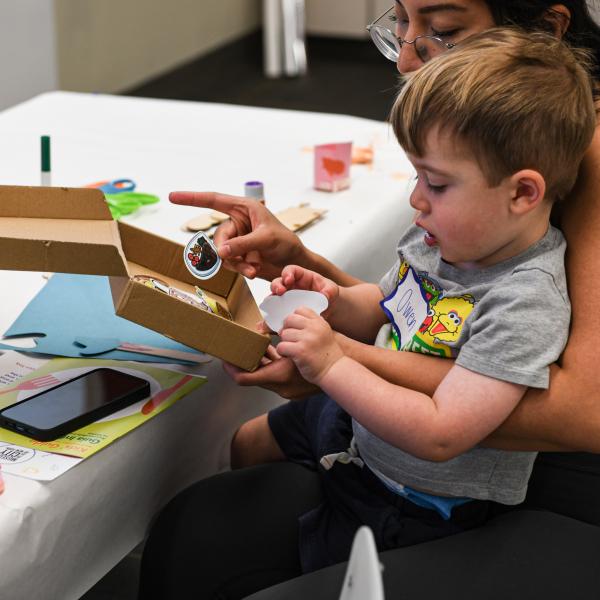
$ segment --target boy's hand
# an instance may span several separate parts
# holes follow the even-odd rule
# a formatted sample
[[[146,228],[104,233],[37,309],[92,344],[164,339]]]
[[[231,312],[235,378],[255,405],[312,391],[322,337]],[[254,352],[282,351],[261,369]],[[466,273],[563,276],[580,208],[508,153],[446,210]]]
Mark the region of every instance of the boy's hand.
[[[296,265],[287,265],[282,271],[281,276],[273,280],[271,284],[271,292],[275,295],[283,295],[287,290],[298,289],[319,292],[326,296],[329,305],[327,310],[324,315],[328,313],[339,296],[339,285],[315,272]]]
[[[280,335],[281,341],[277,347],[277,351],[281,356],[291,358],[303,377],[308,381],[317,385],[334,363],[345,355],[338,344],[331,328],[325,320],[312,311],[306,308],[300,308],[291,315],[287,317]]]

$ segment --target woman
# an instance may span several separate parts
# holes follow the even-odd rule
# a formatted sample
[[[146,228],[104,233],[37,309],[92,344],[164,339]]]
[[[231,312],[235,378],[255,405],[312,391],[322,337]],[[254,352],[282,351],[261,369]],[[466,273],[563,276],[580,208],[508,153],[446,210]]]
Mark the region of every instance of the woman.
[[[291,463],[277,462],[203,480],[176,498],[161,516],[150,537],[143,563],[141,598],[180,596],[190,587],[189,580],[198,564],[201,581],[196,588],[196,597],[236,598],[300,574],[297,547],[297,518],[318,505],[322,492],[317,474]],[[559,223],[569,242],[567,265],[573,313],[572,331],[560,365],[554,368],[549,391],[530,391],[510,417],[486,444],[503,449],[600,451],[600,413],[595,396],[598,385],[593,353],[589,348],[596,322],[594,283],[600,276],[594,233],[600,230],[600,208],[595,194],[600,178],[600,137],[597,133],[585,158],[577,188]],[[397,65],[399,72],[413,71],[436,53],[494,25],[513,23],[530,30],[547,29],[573,43],[600,52],[600,34],[583,1],[556,3],[542,1],[458,0],[405,0],[395,4],[395,34],[400,38]],[[216,238],[223,259],[246,276],[275,277],[284,265],[295,262],[348,286],[357,281],[308,249],[261,205],[216,194],[174,193],[171,201],[213,208],[229,213],[233,219],[222,226]],[[347,340],[344,348],[347,353],[392,382],[431,393],[451,366],[447,360],[400,352],[392,357],[370,346]],[[315,392],[297,373],[290,362],[270,350],[270,362],[251,374],[227,367],[234,380],[243,385],[261,385],[293,399]],[[232,465],[245,466],[284,459],[270,431],[266,416],[260,416],[241,427],[232,443]],[[518,530],[531,542],[542,523],[515,523],[521,516],[503,515],[512,519],[490,538],[492,546],[499,536]],[[427,560],[427,545],[385,553],[412,567],[403,573],[407,577],[420,570],[419,549]],[[278,595],[256,597],[292,597],[289,586]],[[464,535],[454,538],[454,554]],[[549,589],[557,591],[560,585],[555,581]],[[437,581],[431,577],[420,589]],[[476,557],[485,545],[475,549]],[[524,532],[533,526],[530,537]],[[464,598],[465,589],[458,585]]]

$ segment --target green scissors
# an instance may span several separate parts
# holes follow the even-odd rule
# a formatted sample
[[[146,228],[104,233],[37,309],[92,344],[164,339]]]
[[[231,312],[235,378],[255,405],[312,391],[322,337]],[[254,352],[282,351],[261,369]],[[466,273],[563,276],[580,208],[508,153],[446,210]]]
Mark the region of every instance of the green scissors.
[[[89,187],[99,189],[103,192],[113,218],[117,220],[124,216],[132,213],[145,205],[155,204],[160,200],[157,196],[150,194],[135,192],[136,184],[132,179],[105,180],[90,184],[85,187]]]
[[[143,206],[157,203],[160,199],[155,195],[145,193],[133,192],[120,192],[118,193],[105,193],[106,202],[114,219],[117,220],[124,216],[132,213]]]

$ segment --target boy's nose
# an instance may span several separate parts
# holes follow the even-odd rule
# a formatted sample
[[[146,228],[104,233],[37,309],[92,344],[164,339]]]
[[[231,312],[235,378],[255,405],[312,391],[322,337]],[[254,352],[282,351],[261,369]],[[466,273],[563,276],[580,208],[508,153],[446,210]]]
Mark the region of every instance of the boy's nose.
[[[418,184],[411,194],[409,200],[411,207],[423,213],[429,212],[429,205],[427,201],[419,191]]]

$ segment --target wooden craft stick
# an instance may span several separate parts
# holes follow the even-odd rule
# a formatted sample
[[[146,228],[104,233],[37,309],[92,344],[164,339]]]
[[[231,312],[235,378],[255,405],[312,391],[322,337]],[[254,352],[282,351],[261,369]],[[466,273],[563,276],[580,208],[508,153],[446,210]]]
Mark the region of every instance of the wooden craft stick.
[[[319,209],[311,208],[306,202],[296,207],[291,207],[280,212],[275,215],[287,228],[294,232],[298,231],[320,218],[326,213],[326,209]]]

